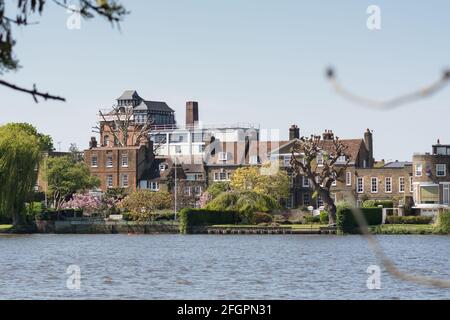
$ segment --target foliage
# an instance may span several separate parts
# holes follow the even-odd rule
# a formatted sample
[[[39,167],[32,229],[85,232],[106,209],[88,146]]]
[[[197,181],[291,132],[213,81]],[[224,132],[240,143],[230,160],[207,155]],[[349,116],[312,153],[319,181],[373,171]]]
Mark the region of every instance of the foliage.
[[[253,223],[256,224],[267,223],[271,223],[273,220],[273,216],[269,214],[261,212],[258,212],[254,214],[253,219]]]
[[[440,233],[441,234],[450,234],[450,211],[446,211],[448,212],[441,212],[439,213],[436,221],[435,228],[436,232]]]
[[[119,205],[120,208],[129,213],[129,216],[134,220],[147,220],[153,217],[152,215],[155,211],[164,209],[168,209],[172,208],[172,197],[170,193],[161,191],[155,192],[148,190],[139,190],[132,193],[122,200]]]
[[[386,223],[391,224],[429,224],[432,222],[433,218],[428,216],[387,216],[386,219]]]
[[[100,212],[103,208],[103,204],[101,200],[97,197],[89,194],[74,194],[71,200],[64,202],[61,206],[62,209],[80,209],[84,211],[82,212],[93,214],[91,213],[96,213]]]
[[[233,191],[223,193],[206,205],[205,209],[216,211],[236,211],[243,214],[248,222],[252,222],[254,212],[269,212],[279,208],[279,205],[275,199],[267,195],[251,191],[247,191],[239,192]]]
[[[337,218],[336,222],[337,228],[339,233],[354,233],[358,232],[358,225],[354,215],[353,208],[339,207],[337,209]],[[382,208],[359,208],[363,215],[366,221],[368,226],[374,225],[378,225],[382,223]]]
[[[235,191],[251,191],[270,196],[278,200],[289,198],[290,186],[290,182],[287,173],[283,170],[278,170],[275,172],[270,172],[270,163],[268,163],[263,165],[261,169],[255,166],[246,167],[242,167],[235,170],[231,177],[230,188]]]
[[[434,229],[432,225],[422,224],[417,225],[413,224],[386,224],[384,225],[380,225],[369,227],[370,232],[374,234],[431,234],[435,234],[437,233]]]
[[[370,208],[377,207],[381,205],[384,208],[394,208],[394,204],[392,200],[367,200],[363,202],[363,208]]]
[[[9,123],[4,126],[9,130],[21,130],[31,135],[36,137],[38,139],[39,143],[40,150],[44,152],[49,152],[54,150],[53,140],[51,136],[40,133],[37,130],[34,126],[28,123]]]
[[[304,218],[306,224],[320,223],[320,216],[318,216],[306,215]]]
[[[180,228],[180,232],[184,234],[190,232],[191,227],[212,225],[219,224],[235,224],[241,222],[242,219],[239,213],[235,211],[220,211],[204,209],[192,209],[186,208],[181,210],[179,214]]]
[[[211,197],[210,200],[212,200],[214,199],[222,193],[230,190],[230,184],[227,182],[215,182],[209,186],[206,191],[209,195]]]
[[[37,176],[36,168],[40,159],[40,141],[35,135],[31,134],[21,126],[13,125],[0,126],[0,216],[4,216],[12,218],[14,224],[20,224],[22,216],[25,212],[25,203],[32,199],[33,191]]]
[[[59,209],[64,201],[68,199],[71,195],[77,192],[83,192],[95,187],[99,186],[100,182],[98,178],[94,176],[91,176],[90,171],[86,164],[82,162],[77,162],[71,157],[65,156],[63,157],[49,157],[47,163],[47,169],[46,176],[49,188],[48,193],[51,198],[53,198],[56,208]]]
[[[320,212],[320,217],[319,215],[320,223],[323,224],[328,224],[329,222],[329,215],[327,211],[324,210]]]

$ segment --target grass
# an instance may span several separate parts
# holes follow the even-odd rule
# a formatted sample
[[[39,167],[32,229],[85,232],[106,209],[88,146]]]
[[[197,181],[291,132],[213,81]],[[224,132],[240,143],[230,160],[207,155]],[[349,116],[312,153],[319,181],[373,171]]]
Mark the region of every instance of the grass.
[[[384,224],[386,225],[372,226],[370,228],[371,233],[376,234],[436,234],[435,227],[430,224]]]
[[[9,230],[14,226],[10,224],[5,224],[1,225],[0,223],[0,232],[4,232]]]
[[[276,226],[279,227],[297,229],[317,229],[321,227],[325,227],[328,225],[314,224],[287,224],[283,225]],[[270,227],[270,226],[250,225],[234,225],[227,224],[229,225],[214,225],[211,227],[231,228],[253,228]]]

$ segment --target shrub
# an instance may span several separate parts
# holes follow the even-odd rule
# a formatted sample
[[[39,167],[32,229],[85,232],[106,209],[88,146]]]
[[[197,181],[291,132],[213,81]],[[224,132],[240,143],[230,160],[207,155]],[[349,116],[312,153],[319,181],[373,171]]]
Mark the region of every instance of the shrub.
[[[183,233],[189,233],[190,228],[198,226],[204,226],[218,224],[234,224],[238,223],[242,221],[241,214],[237,212],[233,211],[219,211],[203,209],[194,209],[184,208],[179,212],[180,232]]]
[[[256,224],[265,223],[269,223],[273,221],[273,219],[272,215],[266,213],[258,212],[254,214],[253,219],[253,223]]]
[[[367,200],[363,202],[363,208],[373,208],[377,207],[381,205],[384,208],[393,208],[394,206],[393,201],[391,200]]]
[[[324,210],[320,212],[320,217],[319,215],[320,221],[320,223],[323,224],[327,224],[329,223],[329,219],[328,212]]]
[[[436,221],[435,228],[435,229],[437,233],[446,234],[450,234],[450,211],[446,211],[448,212],[443,212],[439,213]]]
[[[148,190],[139,190],[132,193],[125,198],[120,202],[119,207],[125,211],[125,212],[129,212],[133,220],[147,220],[152,218],[153,213],[157,212],[158,210],[169,209],[172,207],[172,197],[170,193],[161,191],[155,192]]]
[[[386,221],[386,223],[391,224],[430,224],[433,219],[432,217],[426,216],[387,216]]]
[[[238,192],[237,190],[232,192],[225,192],[221,194],[206,205],[205,209],[215,211],[233,211],[240,212],[244,216],[246,223],[252,223],[254,212],[269,212],[280,207],[275,199],[269,196],[260,193],[249,191]]]
[[[339,233],[353,233],[357,232],[358,226],[352,210],[353,209],[342,206],[337,208],[337,228]],[[360,208],[361,211],[365,219],[366,219],[367,225],[378,225],[382,223],[382,208]]]
[[[308,215],[304,217],[305,223],[305,224],[320,223],[320,216],[314,216]]]

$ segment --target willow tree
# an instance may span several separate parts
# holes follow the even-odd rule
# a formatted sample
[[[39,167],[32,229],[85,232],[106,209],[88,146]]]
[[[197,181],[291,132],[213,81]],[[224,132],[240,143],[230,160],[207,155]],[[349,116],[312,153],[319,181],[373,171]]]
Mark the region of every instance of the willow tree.
[[[8,125],[0,127],[0,215],[5,216],[12,219],[14,225],[21,225],[23,215],[25,211],[25,204],[32,198],[34,185],[35,185],[37,176],[37,168],[41,153],[40,142],[37,136],[31,134],[19,126],[13,126]]]

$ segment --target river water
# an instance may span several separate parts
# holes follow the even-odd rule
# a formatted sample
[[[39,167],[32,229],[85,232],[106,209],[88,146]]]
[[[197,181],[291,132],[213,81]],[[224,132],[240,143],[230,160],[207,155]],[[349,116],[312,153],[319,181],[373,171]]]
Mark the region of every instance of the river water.
[[[380,289],[368,289],[366,282],[369,276],[366,268],[377,263],[364,238],[355,236],[281,235],[67,235],[4,235],[0,236],[0,299],[450,299],[450,290],[417,285],[392,278],[381,265]],[[410,273],[450,279],[450,236],[387,235],[377,237],[385,251],[401,269]],[[78,269],[81,274],[77,283]]]

